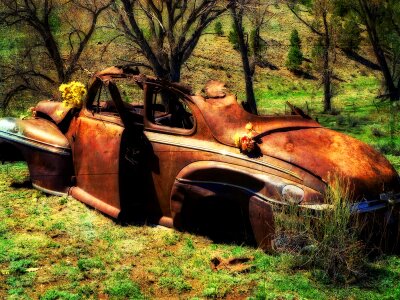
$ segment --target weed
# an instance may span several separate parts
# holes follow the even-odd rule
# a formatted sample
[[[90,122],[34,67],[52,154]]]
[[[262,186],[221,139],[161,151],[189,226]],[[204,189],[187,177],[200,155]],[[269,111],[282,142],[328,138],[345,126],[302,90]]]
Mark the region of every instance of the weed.
[[[385,134],[380,128],[376,127],[371,127],[371,134],[375,137],[379,138],[385,136]]]
[[[193,241],[191,238],[187,237],[185,240],[185,248],[188,250],[194,250],[195,248]]]
[[[364,245],[359,239],[362,224],[360,224],[352,218],[350,201],[351,195],[349,184],[344,182],[337,176],[332,182],[325,195],[325,203],[329,203],[332,207],[330,209],[323,211],[317,220],[309,223],[311,231],[306,232],[307,238],[312,240],[313,247],[306,249],[299,257],[300,265],[309,267],[321,270],[325,277],[335,282],[345,282],[355,277],[363,276],[366,266]]]
[[[32,287],[35,281],[36,277],[36,273],[34,272],[29,272],[31,273],[20,274],[16,274],[9,277],[8,277],[6,281],[9,286],[13,288]]]
[[[80,300],[81,298],[78,294],[74,294],[66,291],[63,291],[55,289],[51,289],[47,291],[44,294],[38,298],[41,300]]]
[[[104,292],[110,296],[110,299],[133,299],[137,300],[141,299],[145,299],[138,285],[134,282],[126,278],[125,279],[109,281],[106,285]]]
[[[181,240],[181,235],[175,232],[171,233],[169,233],[163,236],[164,241],[166,245],[170,246],[175,245]]]
[[[357,117],[351,116],[349,115],[347,118],[347,120],[349,127],[356,127],[360,122],[360,121]]]
[[[188,291],[192,289],[191,285],[185,281],[185,279],[181,277],[173,276],[168,276],[164,277],[160,277],[158,282],[160,286],[160,287],[165,288],[169,290],[176,290],[179,292]]]
[[[21,259],[23,260],[13,261],[11,262],[9,268],[11,273],[16,274],[22,274],[26,273],[26,269],[33,266],[34,264],[32,260],[26,259]]]
[[[64,197],[60,197],[59,202],[60,205],[65,205],[68,201],[68,196],[62,196]]]
[[[80,259],[77,264],[78,268],[82,271],[89,271],[92,269],[104,269],[104,265],[102,261],[100,259],[96,258],[89,258],[85,259]]]
[[[339,114],[338,116],[337,114],[336,121],[337,126],[343,126],[345,123],[345,118],[344,116]]]
[[[214,26],[214,29],[215,33],[219,36],[223,36],[224,34],[222,23],[219,21],[217,21]]]
[[[66,226],[64,222],[60,221],[58,222],[57,222],[53,224],[52,225],[50,229],[51,230],[60,230],[62,231],[66,229]]]
[[[380,152],[391,155],[400,156],[400,144],[394,144],[389,140],[387,141],[383,140],[385,141],[381,141],[377,144],[375,146]]]

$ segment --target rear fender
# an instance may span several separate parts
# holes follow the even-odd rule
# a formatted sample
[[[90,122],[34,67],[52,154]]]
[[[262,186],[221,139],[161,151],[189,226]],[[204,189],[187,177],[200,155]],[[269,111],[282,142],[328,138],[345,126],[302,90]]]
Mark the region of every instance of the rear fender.
[[[73,173],[71,150],[68,140],[57,127],[57,126],[48,120],[37,118],[26,119],[6,118],[0,119],[0,153],[4,160],[10,161],[23,159],[27,162],[33,186],[46,192],[52,194],[64,194],[68,191]]]

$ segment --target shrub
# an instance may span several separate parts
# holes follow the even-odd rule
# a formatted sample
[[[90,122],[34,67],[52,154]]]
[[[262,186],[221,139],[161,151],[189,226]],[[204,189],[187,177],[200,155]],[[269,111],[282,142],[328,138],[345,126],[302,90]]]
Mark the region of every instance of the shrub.
[[[356,277],[364,275],[366,263],[365,246],[360,240],[362,224],[351,215],[350,186],[338,178],[334,179],[326,192],[325,201],[329,208],[319,212],[315,211],[305,210],[297,206],[290,206],[275,214],[277,235],[275,245],[278,251],[291,251],[293,255],[292,266],[296,268],[304,268],[312,270],[321,278],[327,281],[338,282],[345,282]]]
[[[372,127],[371,130],[372,135],[375,137],[381,137],[385,136],[385,134],[380,128],[376,127]]]
[[[301,66],[303,59],[303,55],[301,49],[301,41],[297,30],[295,29],[294,29],[291,34],[290,41],[290,46],[286,63],[287,68],[292,71],[298,70]]]
[[[60,299],[71,300],[78,300],[82,298],[77,294],[73,294],[66,291],[62,291],[54,289],[50,289],[43,295],[38,298],[41,300],[56,300]]]
[[[100,259],[94,258],[89,258],[85,259],[79,259],[77,264],[79,269],[82,271],[89,271],[92,269],[104,269],[104,265],[102,261]]]
[[[346,50],[351,51],[357,51],[361,42],[361,33],[362,31],[357,22],[355,18],[347,18],[343,24],[339,29],[339,35],[338,42],[339,46]]]
[[[337,127],[338,126],[343,126],[345,123],[345,117],[342,115],[337,115],[336,120]]]
[[[232,45],[234,50],[239,50],[239,39],[238,34],[236,30],[236,28],[234,24],[232,24],[232,26],[233,30],[229,32],[228,39],[228,40]]]
[[[219,36],[223,36],[224,34],[222,23],[219,21],[217,22],[216,22],[214,27],[215,33]]]
[[[34,263],[33,262],[32,260],[26,259],[20,259],[22,260],[12,261],[10,264],[10,272],[16,274],[22,274],[26,273],[27,268],[32,267]]]
[[[130,281],[132,280],[126,279],[120,279],[122,280],[114,281],[106,287],[105,292],[107,294],[112,297],[110,298],[112,299],[143,299],[145,298],[141,292],[140,288],[137,283]]]

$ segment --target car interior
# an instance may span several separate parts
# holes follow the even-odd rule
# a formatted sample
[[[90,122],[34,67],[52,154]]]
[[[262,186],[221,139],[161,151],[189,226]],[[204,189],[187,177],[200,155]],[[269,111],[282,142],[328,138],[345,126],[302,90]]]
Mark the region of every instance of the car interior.
[[[194,123],[193,117],[188,106],[181,100],[179,96],[169,91],[164,87],[152,89],[152,108],[150,116],[150,121],[158,125],[176,128],[191,129]],[[125,79],[123,80],[117,80],[117,86],[122,98],[124,106],[128,112],[129,117],[136,123],[143,124],[144,114],[144,97],[142,88],[133,80]],[[93,103],[87,108],[95,113],[112,117],[120,117],[111,95],[108,89],[105,85],[101,85],[98,90]]]

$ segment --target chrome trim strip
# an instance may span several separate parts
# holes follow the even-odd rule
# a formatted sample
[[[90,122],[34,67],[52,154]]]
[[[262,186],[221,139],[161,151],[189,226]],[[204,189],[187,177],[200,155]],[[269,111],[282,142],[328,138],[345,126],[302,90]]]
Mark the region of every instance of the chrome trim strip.
[[[230,187],[237,188],[256,196],[264,200],[273,204],[285,205],[289,204],[281,201],[280,201],[267,197],[264,195],[241,186],[235,185],[233,184],[220,182],[212,181],[191,180],[182,178],[176,178],[177,181],[181,183],[194,184],[215,184]]]
[[[354,203],[351,207],[351,212],[354,213],[364,213],[376,211],[382,209],[400,205],[400,194],[396,194],[398,195],[394,195],[394,198],[389,200],[380,200],[360,201],[362,202]]]
[[[65,147],[54,145],[40,141],[29,138],[24,136],[3,131],[0,130],[0,138],[2,138],[10,141],[15,142],[32,147],[42,150],[59,154],[64,155],[70,155],[71,149]]]
[[[171,145],[176,146],[187,148],[195,150],[199,150],[217,154],[224,155],[235,158],[243,160],[274,169],[292,176],[300,180],[303,180],[297,174],[291,171],[274,165],[260,160],[254,159],[249,158],[244,155],[241,155],[234,153],[226,151],[221,151],[215,150],[207,147],[185,144],[186,143],[173,142],[155,137],[148,137],[149,141],[167,145]]]
[[[39,186],[33,183],[32,182],[32,186],[37,189],[47,194],[49,194],[57,196],[68,196],[68,194],[66,193],[55,191],[50,190]]]

